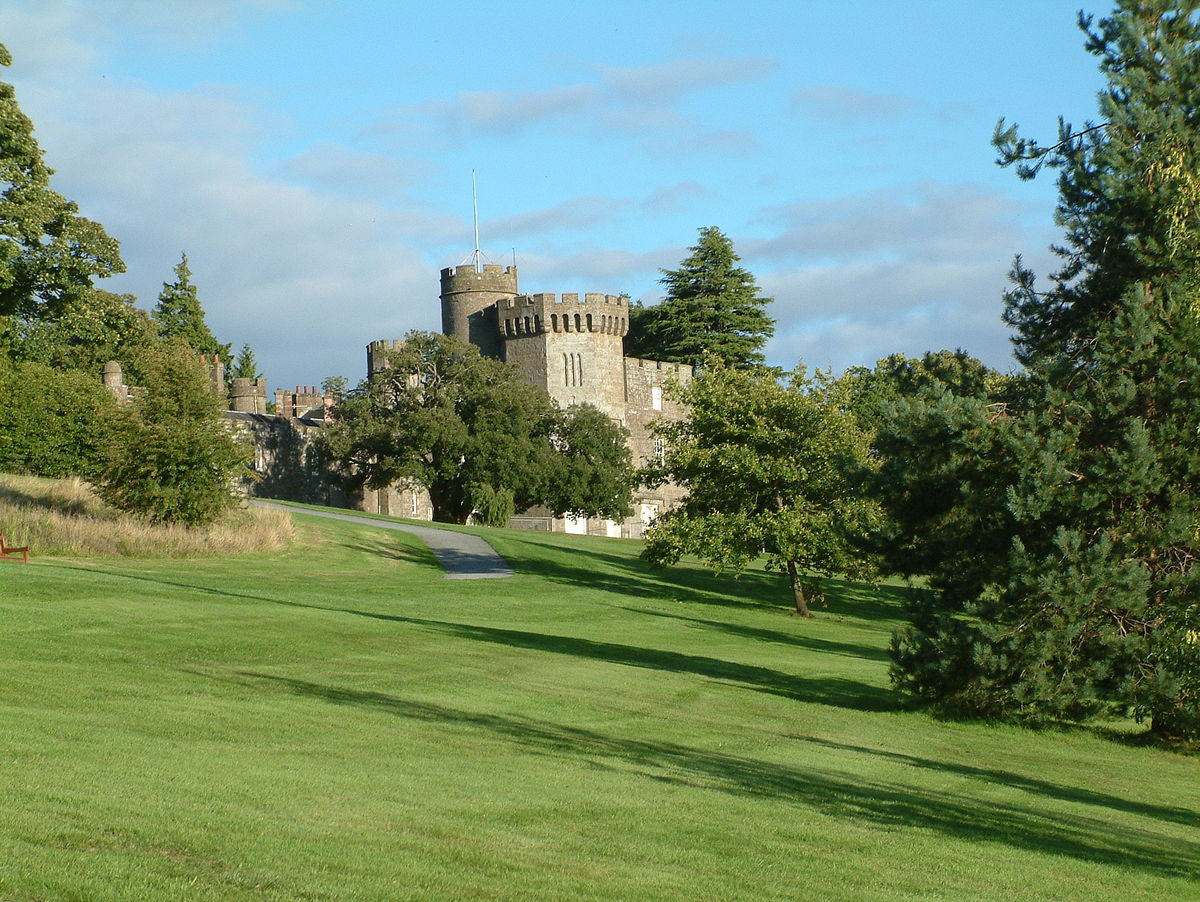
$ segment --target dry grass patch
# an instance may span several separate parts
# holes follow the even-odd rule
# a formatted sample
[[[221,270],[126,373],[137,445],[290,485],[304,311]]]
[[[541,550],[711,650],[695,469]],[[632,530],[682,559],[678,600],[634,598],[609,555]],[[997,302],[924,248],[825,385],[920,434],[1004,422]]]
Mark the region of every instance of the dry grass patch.
[[[32,555],[57,555],[86,557],[175,558],[221,556],[260,552],[279,552],[289,547],[295,535],[290,515],[282,511],[251,508],[232,511],[211,527],[197,529],[174,525],[157,525],[116,512],[103,503],[89,484],[79,479],[53,480],[22,476],[0,475],[0,531],[11,545],[30,545]]]

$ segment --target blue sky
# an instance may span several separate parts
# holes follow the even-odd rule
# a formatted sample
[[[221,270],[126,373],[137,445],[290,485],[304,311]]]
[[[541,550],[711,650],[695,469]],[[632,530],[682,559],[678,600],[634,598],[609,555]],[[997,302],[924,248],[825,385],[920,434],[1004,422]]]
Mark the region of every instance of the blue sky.
[[[290,0],[0,0],[0,36],[15,58],[6,72],[56,174],[54,185],[120,240],[128,272],[103,286],[133,293],[149,308],[185,249],[211,325],[222,341],[251,344],[272,387],[316,383],[333,374],[361,379],[367,342],[438,327],[438,269],[464,261],[473,248],[470,172],[477,171],[482,249],[497,263],[517,259],[525,292],[601,291],[656,301],[660,268],[677,265],[703,225],[722,228],[769,297],[778,326],[767,357],[782,367],[868,365],[889,353],[961,347],[1002,369],[1012,366],[1000,298],[1014,253],[1046,272],[1055,194],[1049,177],[1025,184],[995,165],[989,136],[1001,115],[1042,139],[1054,135],[1058,114],[1078,123],[1092,116],[1101,79],[1075,25],[1077,3],[1048,0],[877,2],[634,2],[416,3]]]

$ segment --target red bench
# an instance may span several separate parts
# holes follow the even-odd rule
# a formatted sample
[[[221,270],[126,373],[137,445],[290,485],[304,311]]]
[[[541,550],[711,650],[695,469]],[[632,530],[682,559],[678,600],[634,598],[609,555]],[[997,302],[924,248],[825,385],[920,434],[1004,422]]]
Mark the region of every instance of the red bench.
[[[19,554],[22,562],[28,563],[29,559],[29,550],[28,546],[22,547],[14,547],[6,545],[3,534],[0,534],[0,561],[7,561],[16,562]]]

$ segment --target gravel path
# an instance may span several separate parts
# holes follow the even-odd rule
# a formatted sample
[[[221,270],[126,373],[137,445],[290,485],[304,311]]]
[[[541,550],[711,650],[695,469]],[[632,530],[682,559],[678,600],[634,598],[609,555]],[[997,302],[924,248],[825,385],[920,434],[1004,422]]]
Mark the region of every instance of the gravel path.
[[[436,555],[444,568],[446,579],[485,579],[510,577],[514,573],[507,564],[483,538],[443,529],[390,522],[355,515],[293,507],[256,499],[249,502],[257,506],[280,509],[293,513],[335,519],[414,534],[423,540]]]

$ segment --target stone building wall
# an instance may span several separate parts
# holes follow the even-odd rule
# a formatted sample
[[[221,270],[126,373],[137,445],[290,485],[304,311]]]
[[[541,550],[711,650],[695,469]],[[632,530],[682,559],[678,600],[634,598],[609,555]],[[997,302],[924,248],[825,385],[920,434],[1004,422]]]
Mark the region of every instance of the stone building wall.
[[[591,403],[620,423],[624,420],[625,408],[622,340],[628,325],[627,300],[622,297],[599,294],[541,294],[522,296],[497,304],[498,329],[503,343],[504,360],[515,364],[531,383],[544,390],[563,407],[578,403]]]

